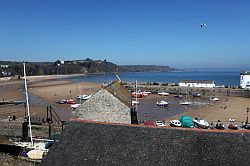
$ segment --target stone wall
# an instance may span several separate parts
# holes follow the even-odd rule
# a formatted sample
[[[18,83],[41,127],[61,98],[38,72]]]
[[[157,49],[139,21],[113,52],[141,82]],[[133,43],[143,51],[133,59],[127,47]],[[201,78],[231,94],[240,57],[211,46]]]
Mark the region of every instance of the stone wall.
[[[233,89],[234,88],[194,88],[190,87],[189,90],[190,94],[195,93],[199,93],[204,96],[231,96],[246,97],[250,97],[250,90],[241,89],[237,88]],[[184,94],[186,93],[186,89],[185,87],[175,86],[170,86],[152,85],[138,85],[138,89],[149,91],[150,91],[153,93],[157,93],[163,91],[165,91],[174,94]],[[129,90],[134,90],[134,87],[132,86],[127,88],[131,89]]]
[[[113,95],[108,92],[107,90],[103,89],[101,89],[96,93],[89,99],[83,103],[77,111],[77,117],[80,119],[98,121],[105,122],[118,123],[122,123],[131,124],[131,109],[119,100]]]
[[[21,138],[29,136],[29,131],[27,122],[20,121],[16,121],[0,120],[0,136],[11,137],[17,137]],[[32,133],[33,137],[49,137],[49,124],[43,124],[39,125],[32,125]],[[51,124],[51,135],[62,131],[62,125],[60,124]]]

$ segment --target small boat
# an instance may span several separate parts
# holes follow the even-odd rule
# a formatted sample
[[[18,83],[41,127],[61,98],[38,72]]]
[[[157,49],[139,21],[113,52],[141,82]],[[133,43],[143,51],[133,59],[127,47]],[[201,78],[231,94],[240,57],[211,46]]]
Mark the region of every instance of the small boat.
[[[73,104],[72,103],[71,108],[75,110],[76,109],[82,104]]]
[[[191,105],[193,103],[189,101],[183,101],[179,103],[182,105]]]
[[[152,92],[148,91],[142,91],[143,94],[147,94],[148,95],[152,94]]]
[[[138,105],[139,103],[139,101],[132,100],[132,105]]]
[[[77,96],[77,99],[80,100],[85,100],[89,99],[92,95],[88,95],[85,94]]]
[[[165,101],[162,100],[162,101],[155,103],[159,106],[168,106],[169,103]]]
[[[142,92],[132,92],[131,96],[134,98],[142,98],[144,96],[140,93]]]
[[[219,119],[215,127],[216,129],[223,130],[225,129],[225,127],[220,121]]]
[[[175,98],[182,98],[184,96],[180,95],[174,95]]]
[[[241,127],[242,128],[246,129],[250,129],[250,123],[248,122],[248,118],[249,108],[247,108],[247,112],[246,121],[244,122],[243,120]]]
[[[180,120],[171,120],[169,125],[172,127],[181,127],[181,123]]]
[[[159,92],[158,95],[165,96],[169,96],[169,93],[167,92]]]
[[[228,129],[234,130],[238,130],[238,128],[237,124],[231,123],[228,125]]]
[[[186,98],[185,96],[186,99],[185,100],[180,102],[181,105],[191,105],[192,103],[190,100],[189,94],[189,90],[187,87],[186,92]]]
[[[161,121],[156,121],[155,125],[156,123],[156,126],[158,126],[162,127],[167,126]]]
[[[75,100],[71,99],[69,99],[65,101],[67,102],[65,103],[70,104],[76,104]]]
[[[220,99],[215,97],[210,97],[210,99],[208,100],[213,101],[220,101]]]
[[[55,102],[59,104],[63,104],[67,103],[67,100],[66,99],[62,99],[58,101]]]
[[[42,160],[44,155],[44,151],[37,149],[32,149],[34,150],[30,150],[27,154],[28,157],[33,160]]]
[[[247,129],[250,130],[250,123],[246,123],[242,125],[241,128]]]
[[[202,119],[194,118],[193,121],[195,126],[199,128],[208,129],[209,128],[209,124],[206,120]]]
[[[199,93],[193,93],[192,96],[195,97],[201,97],[201,94]]]
[[[144,120],[144,125],[147,126],[155,126],[155,125],[152,121],[148,120],[146,120],[145,122]]]

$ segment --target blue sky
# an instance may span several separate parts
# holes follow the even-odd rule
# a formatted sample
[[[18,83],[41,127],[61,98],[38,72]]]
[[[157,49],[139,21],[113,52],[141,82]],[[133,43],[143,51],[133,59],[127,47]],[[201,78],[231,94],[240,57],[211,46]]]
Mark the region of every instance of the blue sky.
[[[245,68],[250,67],[250,1],[246,0],[209,0],[205,1],[197,0],[81,0],[64,0],[0,0],[0,60],[29,61],[46,61],[84,59],[88,58],[95,59],[107,60],[121,65],[126,64],[144,64],[167,65],[172,67],[195,68]],[[200,28],[200,23],[207,23],[207,28]]]

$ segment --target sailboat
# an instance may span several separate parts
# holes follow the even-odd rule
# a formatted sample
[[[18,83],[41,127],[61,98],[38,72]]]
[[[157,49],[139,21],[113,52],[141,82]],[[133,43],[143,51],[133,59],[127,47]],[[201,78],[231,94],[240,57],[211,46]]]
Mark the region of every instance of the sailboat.
[[[28,117],[29,130],[30,136],[30,141],[26,142],[18,141],[13,141],[14,145],[24,148],[25,148],[30,151],[27,154],[30,159],[35,159],[33,160],[42,159],[44,155],[44,153],[48,152],[48,146],[53,144],[54,142],[54,140],[44,139],[34,139],[32,135],[31,122],[30,112],[29,103],[28,93],[27,84],[26,72],[25,63],[23,63],[24,69],[24,73],[25,89],[26,101]]]
[[[186,90],[186,99],[185,100],[180,102],[181,105],[191,105],[192,103],[190,100],[190,98],[188,88]]]

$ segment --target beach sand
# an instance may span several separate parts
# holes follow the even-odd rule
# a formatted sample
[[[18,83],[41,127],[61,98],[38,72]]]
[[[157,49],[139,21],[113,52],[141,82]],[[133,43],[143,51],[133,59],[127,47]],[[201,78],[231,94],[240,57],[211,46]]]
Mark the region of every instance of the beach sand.
[[[247,108],[250,108],[250,98],[223,96],[225,97],[219,97],[221,101],[215,101],[212,103],[206,106],[190,110],[188,110],[180,115],[178,115],[164,119],[167,121],[169,121],[173,119],[179,119],[181,115],[188,115],[194,118],[197,117],[201,116],[205,119],[210,122],[214,122],[219,120],[224,122],[228,122],[230,117],[230,119],[235,118],[236,121],[241,123],[242,121],[246,121],[246,114]]]
[[[54,77],[55,76],[49,77],[47,75],[46,79],[41,77],[37,78],[29,78],[28,90],[31,95],[31,101],[30,105],[31,115],[37,117],[45,117],[46,115],[47,106],[51,105],[55,110],[59,111],[60,116],[65,116],[67,121],[72,114],[72,110],[68,104],[57,104],[56,101],[63,99],[68,99],[73,98],[74,100],[76,96],[80,94],[92,94],[96,92],[101,86],[101,84],[87,82],[75,83],[68,81],[59,80]],[[219,120],[224,121],[228,121],[229,118],[235,118],[237,122],[241,122],[246,120],[246,109],[250,107],[250,98],[234,97],[225,96],[220,98],[221,100],[213,103],[206,106],[202,106],[190,109],[177,115],[170,117],[164,118],[164,120],[169,121],[173,119],[179,119],[181,115],[189,115],[193,117],[199,116],[202,114],[204,118],[210,122]],[[0,83],[1,98],[5,100],[25,100],[24,89],[24,80],[19,80],[17,81],[8,81]],[[16,106],[0,106],[0,117],[12,115],[21,116],[25,116],[25,110],[24,103]],[[145,102],[152,100],[152,97],[148,97],[142,100]]]
[[[27,77],[28,83],[28,90],[30,102],[29,101],[31,116],[34,117],[46,117],[47,113],[47,106],[51,105],[63,120],[68,120],[73,117],[71,107],[67,104],[57,104],[56,101],[63,99],[71,99],[69,98],[75,99],[77,95],[82,94],[91,94],[96,92],[101,86],[101,84],[84,82],[82,83],[72,83],[74,82],[60,80],[60,78],[65,78],[66,76],[63,77],[48,76],[44,77]],[[0,83],[0,88],[1,96],[0,100],[19,100],[26,101],[25,95],[24,84],[24,80],[17,80],[15,81],[8,81]],[[0,105],[0,118],[7,118],[14,115],[17,117],[22,117],[27,115],[27,108],[22,103],[18,105]]]

